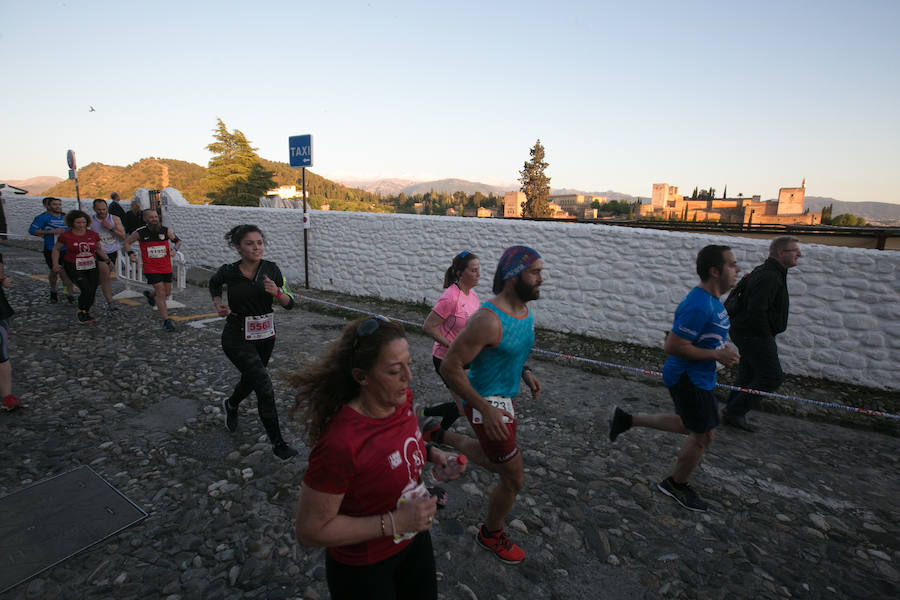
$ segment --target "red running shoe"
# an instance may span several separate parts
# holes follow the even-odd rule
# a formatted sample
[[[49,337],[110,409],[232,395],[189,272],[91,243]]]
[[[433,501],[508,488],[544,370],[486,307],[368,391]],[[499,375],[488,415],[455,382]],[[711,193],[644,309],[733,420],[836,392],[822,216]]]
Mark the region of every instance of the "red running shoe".
[[[481,526],[475,540],[484,548],[494,553],[502,562],[513,565],[521,563],[525,558],[525,552],[517,545],[510,540],[503,529],[493,533],[488,533],[483,524]]]
[[[11,394],[10,394],[2,399],[2,406],[5,410],[10,411],[22,407],[22,405],[19,399]]]

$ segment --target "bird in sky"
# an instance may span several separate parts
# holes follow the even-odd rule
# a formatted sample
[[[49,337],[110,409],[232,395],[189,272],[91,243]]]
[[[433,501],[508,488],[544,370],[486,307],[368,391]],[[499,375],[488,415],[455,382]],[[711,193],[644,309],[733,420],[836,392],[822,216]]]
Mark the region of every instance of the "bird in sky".
[[[89,112],[95,112],[95,108],[92,106],[89,107]]]

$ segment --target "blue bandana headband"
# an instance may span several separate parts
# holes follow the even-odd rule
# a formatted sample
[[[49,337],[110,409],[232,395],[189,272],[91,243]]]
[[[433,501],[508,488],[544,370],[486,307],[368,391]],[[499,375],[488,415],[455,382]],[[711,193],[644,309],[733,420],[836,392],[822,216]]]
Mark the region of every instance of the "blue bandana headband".
[[[498,294],[502,291],[503,283],[517,276],[542,257],[536,250],[526,246],[513,246],[506,249],[500,259],[493,281],[493,293]]]

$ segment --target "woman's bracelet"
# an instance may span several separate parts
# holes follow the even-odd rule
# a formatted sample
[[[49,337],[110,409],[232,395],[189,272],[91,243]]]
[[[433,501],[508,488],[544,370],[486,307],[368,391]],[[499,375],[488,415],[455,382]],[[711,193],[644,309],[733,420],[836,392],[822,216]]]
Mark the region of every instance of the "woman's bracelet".
[[[277,293],[275,296],[276,299],[281,297],[284,293],[280,287],[277,288]]]
[[[380,521],[381,537],[385,537],[385,527],[384,516],[382,513],[380,516]]]

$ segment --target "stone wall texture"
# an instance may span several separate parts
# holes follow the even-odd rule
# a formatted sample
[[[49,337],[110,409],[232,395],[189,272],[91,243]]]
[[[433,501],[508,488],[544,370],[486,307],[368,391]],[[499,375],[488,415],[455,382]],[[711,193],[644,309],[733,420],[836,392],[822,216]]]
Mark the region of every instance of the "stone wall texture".
[[[545,267],[541,299],[532,304],[538,327],[612,340],[659,347],[671,323],[675,307],[698,280],[694,268],[697,251],[708,243],[731,245],[744,273],[767,258],[768,241],[742,238],[585,224],[387,214],[312,211],[308,242],[310,287],[404,301],[435,302],[440,294],[443,275],[454,254],[466,249],[481,257],[482,279],[476,291],[483,300],[489,298],[492,277],[501,252],[510,245],[525,243],[543,254]],[[785,372],[900,390],[900,252],[881,251],[805,244],[799,266],[790,270],[788,280],[791,302],[788,330],[777,338]],[[214,267],[237,258],[224,241],[224,234],[233,225],[255,222],[266,233],[266,258],[276,261],[289,279],[302,285],[304,276],[302,213],[296,210],[213,206],[171,207],[168,218],[185,244],[181,247],[190,266]],[[4,196],[9,234],[26,235],[31,219],[42,211],[39,198]],[[74,200],[65,200],[64,209],[74,208]]]

